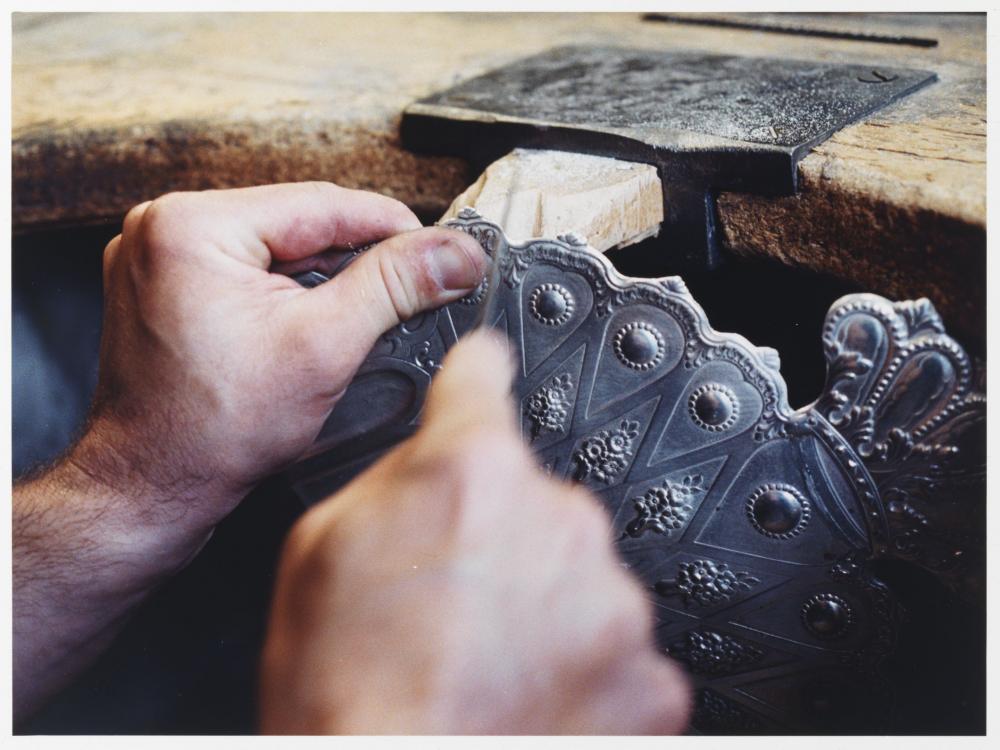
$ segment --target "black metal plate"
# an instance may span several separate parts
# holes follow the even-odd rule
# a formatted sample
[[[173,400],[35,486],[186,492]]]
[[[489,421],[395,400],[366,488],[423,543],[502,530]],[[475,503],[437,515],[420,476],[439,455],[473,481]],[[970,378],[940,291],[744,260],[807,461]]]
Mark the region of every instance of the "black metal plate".
[[[412,150],[462,155],[482,166],[515,147],[547,148],[597,154],[657,165],[664,180],[665,234],[689,267],[713,267],[719,260],[714,234],[714,193],[720,190],[776,195],[795,193],[797,162],[808,150],[844,126],[936,80],[936,74],[928,71],[790,60],[614,48],[573,46],[554,49],[473,78],[408,106],[400,130],[404,144]]]
[[[794,189],[793,160],[840,128],[937,79],[934,73],[917,70],[822,63],[780,59],[652,51],[606,47],[561,47],[476,77],[410,105],[403,115],[408,145],[459,151],[466,147],[460,142],[433,143],[442,132],[426,126],[429,120],[461,122],[471,138],[492,137],[488,132],[508,124],[528,125],[534,136],[544,137],[548,145],[559,147],[567,134],[557,128],[564,127],[605,135],[606,149],[618,153],[615,136],[629,139],[644,162],[659,163],[672,152],[746,150],[764,154],[784,165],[784,184],[760,185],[777,191]],[[720,164],[714,187],[745,186],[759,176],[728,173]]]

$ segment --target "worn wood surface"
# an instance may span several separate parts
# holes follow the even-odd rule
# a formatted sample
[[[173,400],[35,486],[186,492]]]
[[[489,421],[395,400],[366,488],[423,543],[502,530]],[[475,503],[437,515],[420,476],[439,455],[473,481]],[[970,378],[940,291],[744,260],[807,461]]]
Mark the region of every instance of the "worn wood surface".
[[[644,21],[639,14],[476,14],[241,14],[15,15],[13,45],[13,220],[16,229],[114,219],[140,200],[171,190],[234,186],[286,180],[327,179],[396,196],[429,217],[439,215],[475,177],[460,159],[408,154],[396,138],[400,110],[414,99],[514,59],[559,44],[614,44],[915,67],[936,71],[940,82],[836,134],[802,161],[800,195],[786,198],[720,194],[718,208],[723,244],[735,254],[767,256],[840,276],[892,297],[929,295],[953,326],[974,337],[982,332],[985,300],[985,17],[938,15],[864,17],[828,16],[803,22],[864,31],[897,32],[938,40],[934,47],[812,37],[757,30]]]

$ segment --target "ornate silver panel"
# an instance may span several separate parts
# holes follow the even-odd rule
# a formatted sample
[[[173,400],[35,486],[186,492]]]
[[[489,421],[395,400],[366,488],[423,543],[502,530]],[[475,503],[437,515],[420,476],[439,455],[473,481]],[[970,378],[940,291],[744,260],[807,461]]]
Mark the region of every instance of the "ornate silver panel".
[[[607,507],[625,563],[644,584],[657,613],[656,636],[662,650],[687,665],[698,693],[693,727],[704,732],[877,731],[887,717],[888,690],[878,665],[893,648],[899,616],[891,593],[869,571],[870,560],[894,554],[940,573],[956,586],[974,589],[983,543],[968,520],[982,514],[984,398],[973,390],[971,367],[964,353],[946,334],[928,301],[892,304],[871,294],[846,296],[831,308],[823,334],[829,365],[828,386],[814,405],[794,412],[788,406],[776,351],[755,346],[741,336],[715,332],[680,278],[628,279],[575,235],[511,246],[499,228],[466,209],[451,225],[475,236],[494,259],[492,274],[469,297],[398,327],[381,338],[321,434],[313,455],[292,472],[301,495],[314,502],[335,489],[415,428],[427,388],[446,351],[462,333],[481,322],[505,331],[520,365],[514,387],[524,434],[548,472],[588,486]]]

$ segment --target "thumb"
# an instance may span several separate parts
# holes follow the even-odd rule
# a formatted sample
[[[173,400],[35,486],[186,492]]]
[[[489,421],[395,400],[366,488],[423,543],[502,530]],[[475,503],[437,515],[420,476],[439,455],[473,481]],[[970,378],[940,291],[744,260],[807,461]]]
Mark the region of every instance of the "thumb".
[[[340,359],[356,354],[358,360],[366,355],[380,335],[394,326],[426,310],[436,308],[465,296],[481,281],[487,269],[488,257],[474,238],[460,231],[438,227],[432,227],[399,234],[374,246],[333,279],[310,290],[296,298],[297,309],[294,314],[305,325],[313,329],[326,322],[335,322],[341,335],[329,336],[333,358]]]

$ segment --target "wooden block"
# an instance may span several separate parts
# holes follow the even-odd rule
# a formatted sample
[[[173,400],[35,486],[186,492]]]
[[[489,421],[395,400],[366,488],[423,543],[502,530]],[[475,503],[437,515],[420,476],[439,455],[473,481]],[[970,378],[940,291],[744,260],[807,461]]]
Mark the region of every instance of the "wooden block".
[[[462,208],[470,206],[483,216],[501,226],[512,241],[519,242],[538,237],[554,237],[571,231],[586,237],[590,245],[601,252],[635,243],[657,234],[664,217],[662,187],[655,166],[590,155],[547,150],[516,149],[490,165],[476,181],[452,202],[442,221],[455,217]]]

